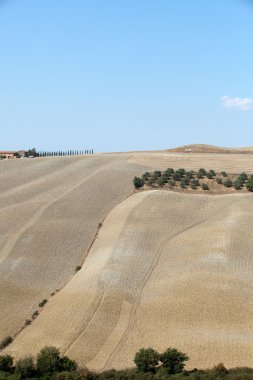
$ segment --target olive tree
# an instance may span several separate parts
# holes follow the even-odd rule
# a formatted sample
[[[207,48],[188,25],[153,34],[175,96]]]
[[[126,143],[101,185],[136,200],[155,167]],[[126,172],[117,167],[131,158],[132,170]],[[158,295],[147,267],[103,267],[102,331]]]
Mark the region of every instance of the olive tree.
[[[143,179],[138,177],[135,177],[133,181],[135,188],[138,189],[144,186],[144,182],[145,183]]]

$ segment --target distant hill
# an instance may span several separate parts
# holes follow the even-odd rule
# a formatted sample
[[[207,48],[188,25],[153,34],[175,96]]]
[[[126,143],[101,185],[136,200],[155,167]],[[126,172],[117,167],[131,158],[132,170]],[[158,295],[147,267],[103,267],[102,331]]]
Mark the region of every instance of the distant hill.
[[[186,153],[239,153],[252,154],[253,152],[253,147],[235,148],[220,147],[211,145],[203,144],[189,144],[191,145],[186,145],[171,149],[166,150],[169,152]]]

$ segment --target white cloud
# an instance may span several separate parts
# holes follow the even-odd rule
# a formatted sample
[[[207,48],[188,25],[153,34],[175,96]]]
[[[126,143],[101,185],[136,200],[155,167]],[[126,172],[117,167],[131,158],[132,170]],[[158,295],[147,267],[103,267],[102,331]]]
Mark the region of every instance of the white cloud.
[[[220,98],[222,106],[229,108],[235,108],[244,111],[248,110],[253,109],[253,99],[251,98],[246,98],[234,97],[224,96]]]

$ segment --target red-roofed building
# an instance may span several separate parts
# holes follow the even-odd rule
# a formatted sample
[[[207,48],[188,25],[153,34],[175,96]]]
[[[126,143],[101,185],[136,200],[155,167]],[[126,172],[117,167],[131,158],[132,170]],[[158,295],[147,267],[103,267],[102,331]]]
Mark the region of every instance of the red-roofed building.
[[[25,157],[26,152],[25,150],[22,150],[18,151],[0,151],[0,156],[2,156],[8,159],[10,159],[20,157]]]

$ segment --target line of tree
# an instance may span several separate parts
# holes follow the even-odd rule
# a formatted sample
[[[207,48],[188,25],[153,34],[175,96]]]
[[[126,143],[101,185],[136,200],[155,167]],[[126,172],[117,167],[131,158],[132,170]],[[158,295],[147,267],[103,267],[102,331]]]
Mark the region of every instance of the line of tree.
[[[42,151],[38,152],[38,157],[46,157],[71,156],[88,155],[94,154],[94,150],[92,149],[87,149],[83,150],[74,150],[60,151],[62,150],[56,151]]]
[[[63,150],[55,151],[41,151],[37,152],[35,147],[31,149],[29,149],[26,153],[26,157],[51,157],[70,156],[88,155],[94,154],[94,150],[93,149],[77,150],[73,150],[61,151]]]
[[[247,189],[248,191],[253,192],[253,175],[249,176],[244,172],[240,173],[238,177],[233,180],[228,175],[225,171],[222,171],[218,177],[217,173],[213,170],[206,171],[204,168],[201,168],[196,172],[192,170],[187,171],[183,168],[175,170],[173,168],[169,168],[164,171],[157,170],[153,172],[146,172],[140,177],[134,177],[133,182],[136,189],[141,189],[145,185],[153,187],[154,186],[162,187],[166,185],[170,187],[174,187],[178,183],[181,188],[184,189],[190,186],[190,188],[194,190],[201,186],[203,190],[209,190],[209,184],[212,185],[212,182],[208,180],[215,180],[217,184],[222,185],[227,188],[233,188],[237,190]],[[199,181],[204,178],[207,178],[208,183]]]
[[[203,370],[197,369],[185,370],[185,365],[189,358],[186,354],[181,352],[174,348],[169,348],[162,353],[158,352],[152,348],[141,348],[135,355],[134,360],[136,367],[123,370],[109,370],[98,373],[89,371],[87,368],[79,368],[76,362],[67,356],[62,356],[57,348],[53,347],[44,347],[37,355],[36,359],[30,356],[19,359],[14,363],[13,357],[9,355],[0,355],[0,380],[6,379],[13,380],[37,379],[46,380],[177,380],[183,379],[188,380],[213,380],[217,379],[232,380],[253,380],[253,369],[247,367],[227,369],[222,363],[215,366],[211,369]]]

